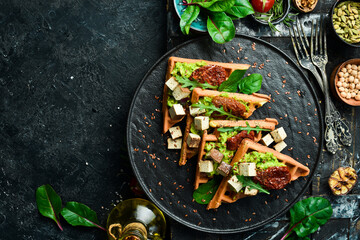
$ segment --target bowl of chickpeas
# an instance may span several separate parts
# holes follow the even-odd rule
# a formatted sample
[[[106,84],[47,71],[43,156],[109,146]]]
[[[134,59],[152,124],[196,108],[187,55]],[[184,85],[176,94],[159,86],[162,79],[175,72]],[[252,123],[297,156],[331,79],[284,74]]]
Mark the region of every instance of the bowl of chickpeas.
[[[340,100],[349,105],[354,106],[360,106],[360,59],[351,59],[346,61],[333,71],[331,78],[331,88],[333,92]]]

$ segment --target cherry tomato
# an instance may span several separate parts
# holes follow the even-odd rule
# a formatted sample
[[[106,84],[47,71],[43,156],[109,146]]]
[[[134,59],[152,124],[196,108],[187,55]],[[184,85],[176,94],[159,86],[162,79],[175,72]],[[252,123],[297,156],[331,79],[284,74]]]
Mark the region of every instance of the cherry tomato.
[[[269,11],[272,7],[274,4],[274,0],[251,0],[251,4],[256,12],[264,13]]]

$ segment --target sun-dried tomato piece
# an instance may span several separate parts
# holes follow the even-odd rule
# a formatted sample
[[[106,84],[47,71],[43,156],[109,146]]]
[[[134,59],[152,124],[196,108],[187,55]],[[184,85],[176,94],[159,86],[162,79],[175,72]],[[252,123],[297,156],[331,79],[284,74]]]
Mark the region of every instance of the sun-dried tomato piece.
[[[208,66],[204,66],[197,69],[191,74],[190,79],[191,80],[195,80],[201,83],[205,83],[206,82],[214,86],[218,86],[223,82],[226,80],[226,73],[225,68],[215,65],[206,65]]]
[[[232,98],[226,97],[217,96],[212,99],[212,103],[217,107],[219,107],[223,106],[224,111],[229,112],[234,115],[240,117],[246,112],[246,108],[243,104],[236,100]]]
[[[249,135],[246,130],[244,130],[242,131],[236,135],[232,137],[228,138],[226,143],[228,151],[229,150],[237,150],[239,145],[240,145],[241,141],[245,138],[250,138],[248,139],[254,140],[255,133],[253,132],[255,131],[251,131],[250,130]]]
[[[281,166],[283,167],[270,167],[265,170],[261,171],[257,171],[257,175],[253,178],[254,181],[259,183],[265,187],[270,190],[273,189],[281,189],[285,187],[290,181],[291,179],[291,175],[287,167],[285,166]]]

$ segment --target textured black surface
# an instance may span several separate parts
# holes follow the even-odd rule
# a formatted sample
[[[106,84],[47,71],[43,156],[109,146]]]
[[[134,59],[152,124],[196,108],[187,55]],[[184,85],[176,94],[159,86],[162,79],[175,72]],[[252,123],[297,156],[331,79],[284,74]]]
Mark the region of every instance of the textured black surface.
[[[160,56],[164,54],[166,46],[166,2],[149,0],[141,1],[132,0],[126,1],[105,0],[53,1],[36,0],[32,1],[2,0],[0,6],[0,239],[106,239],[106,234],[100,230],[81,227],[72,227],[61,220],[65,231],[60,231],[53,222],[38,213],[35,202],[35,191],[38,186],[48,183],[62,196],[63,202],[78,201],[88,205],[97,212],[100,222],[104,225],[110,208],[121,199],[133,196],[127,184],[133,173],[127,158],[125,131],[127,114],[133,94],[138,84],[148,70]]]
[[[209,38],[202,38],[188,43],[166,54],[150,71],[140,86],[135,96],[128,120],[128,139],[130,156],[134,171],[145,191],[154,202],[166,213],[176,220],[196,229],[209,232],[218,232],[226,233],[249,230],[262,225],[268,222],[286,211],[306,189],[311,179],[303,178],[293,182],[285,190],[273,191],[270,196],[260,195],[256,197],[242,199],[234,204],[224,204],[216,211],[207,211],[204,206],[192,201],[195,162],[190,162],[184,167],[178,167],[178,151],[168,151],[165,143],[168,135],[161,135],[162,121],[160,112],[161,104],[157,97],[161,96],[166,73],[168,56],[174,56],[225,62],[235,62],[248,63],[254,66],[249,69],[248,73],[258,72],[262,74],[264,78],[261,93],[271,94],[273,100],[257,110],[250,119],[259,119],[267,117],[273,117],[279,120],[279,126],[284,127],[288,136],[285,141],[292,150],[286,150],[282,152],[298,159],[302,163],[308,165],[312,175],[321,150],[321,134],[322,130],[319,105],[310,83],[295,64],[284,54],[266,42],[250,37],[238,36],[230,43],[223,45],[214,44]],[[259,69],[259,64],[264,64],[263,68]],[[242,50],[238,52],[240,43]],[[250,217],[252,221],[244,221]]]

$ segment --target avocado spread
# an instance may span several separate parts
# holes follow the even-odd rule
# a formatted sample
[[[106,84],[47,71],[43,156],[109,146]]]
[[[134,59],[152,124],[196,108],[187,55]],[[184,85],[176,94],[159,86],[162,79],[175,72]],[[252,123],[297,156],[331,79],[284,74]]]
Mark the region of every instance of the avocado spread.
[[[271,153],[268,152],[264,153],[254,151],[244,155],[244,156],[239,162],[234,165],[233,172],[235,174],[239,174],[238,169],[239,171],[239,167],[237,167],[238,164],[242,162],[252,162],[256,163],[256,168],[259,169],[264,170],[270,167],[276,167],[287,166],[283,163],[279,162],[277,158]]]
[[[178,62],[176,63],[174,68],[171,72],[172,77],[173,76],[177,76],[176,75],[188,78],[191,76],[192,72],[201,67],[207,65],[207,63],[203,61],[198,61],[200,62],[190,63],[184,63]]]

